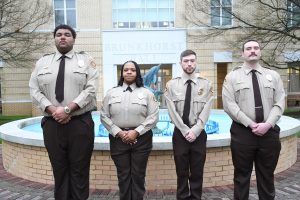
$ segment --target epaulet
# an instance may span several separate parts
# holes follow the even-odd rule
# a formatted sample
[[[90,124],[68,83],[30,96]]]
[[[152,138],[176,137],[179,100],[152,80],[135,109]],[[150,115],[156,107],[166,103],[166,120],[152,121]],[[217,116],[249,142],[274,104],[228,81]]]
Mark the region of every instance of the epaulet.
[[[238,69],[243,67],[242,66],[239,66],[235,67],[231,70],[234,71]]]
[[[179,75],[178,77],[172,78],[172,80],[180,79],[181,77]]]
[[[205,82],[209,82],[211,81],[207,78],[203,76],[199,76],[198,75],[197,80],[201,82],[203,81]]]
[[[46,53],[48,54],[44,54],[43,57],[54,54],[56,53]]]
[[[206,80],[208,79],[203,76],[198,76],[197,79],[202,79]]]
[[[109,89],[108,88],[107,94],[112,92],[113,90],[114,89],[120,86],[116,86],[114,87],[113,87]]]
[[[84,51],[80,51],[78,52],[75,53],[82,54],[88,54]]]
[[[270,70],[272,69],[269,67],[263,66],[263,68]]]

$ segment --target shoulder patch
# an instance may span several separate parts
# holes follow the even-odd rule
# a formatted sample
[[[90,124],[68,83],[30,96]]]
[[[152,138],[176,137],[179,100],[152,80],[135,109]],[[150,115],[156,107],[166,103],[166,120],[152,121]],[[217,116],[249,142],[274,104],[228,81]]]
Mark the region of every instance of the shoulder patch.
[[[153,94],[152,98],[154,102],[158,102],[155,96]]]
[[[89,59],[89,63],[91,67],[95,69],[97,65],[96,64],[95,60],[91,57]]]
[[[209,90],[211,95],[213,95],[214,94],[212,85]]]
[[[166,84],[164,92],[168,92],[169,88],[168,89],[168,84]]]

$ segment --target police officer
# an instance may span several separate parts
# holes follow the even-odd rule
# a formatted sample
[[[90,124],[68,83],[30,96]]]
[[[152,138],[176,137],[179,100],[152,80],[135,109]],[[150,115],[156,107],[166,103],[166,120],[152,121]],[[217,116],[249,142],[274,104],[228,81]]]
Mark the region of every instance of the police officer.
[[[94,61],[91,57],[83,52],[78,53],[73,50],[73,46],[76,38],[76,33],[69,25],[58,25],[54,31],[54,39],[57,50],[55,53],[46,55],[37,61],[36,65],[31,75],[29,84],[30,88],[30,92],[33,102],[42,110],[44,117],[41,123],[43,129],[44,143],[49,155],[50,160],[53,170],[55,185],[54,196],[56,200],[84,200],[88,198],[89,194],[89,173],[90,163],[94,142],[94,123],[91,116],[91,111],[96,109],[96,95],[99,74]]]
[[[222,96],[224,109],[233,120],[231,127],[231,145],[232,157],[234,168],[234,199],[243,200],[248,200],[249,196],[249,186],[254,161],[256,175],[259,199],[267,200],[271,200],[275,198],[274,178],[274,171],[276,167],[281,147],[279,137],[280,129],[276,124],[284,111],[285,101],[285,94],[282,81],[278,73],[272,70],[262,67],[259,63],[261,56],[261,51],[259,43],[254,40],[244,42],[242,56],[244,60],[243,65],[235,68],[226,76],[223,86]]]
[[[145,179],[147,163],[150,152],[152,148],[152,133],[151,129],[155,126],[158,120],[158,103],[151,91],[143,87],[143,82],[138,64],[134,61],[126,61],[121,68],[121,75],[119,81],[118,86],[109,90],[103,101],[103,106],[101,110],[101,122],[109,132],[110,146],[111,156],[116,166],[119,185],[119,194],[121,200],[142,200],[145,193]]]
[[[180,63],[183,70],[182,76],[173,79],[168,82],[166,86],[165,96],[169,114],[171,119],[175,126],[173,137],[173,144],[174,158],[176,167],[177,179],[177,200],[200,200],[202,194],[203,172],[206,156],[206,146],[207,136],[204,127],[208,119],[213,100],[211,83],[207,79],[196,77],[195,71],[196,67],[196,53],[191,50],[184,50],[180,56]]]

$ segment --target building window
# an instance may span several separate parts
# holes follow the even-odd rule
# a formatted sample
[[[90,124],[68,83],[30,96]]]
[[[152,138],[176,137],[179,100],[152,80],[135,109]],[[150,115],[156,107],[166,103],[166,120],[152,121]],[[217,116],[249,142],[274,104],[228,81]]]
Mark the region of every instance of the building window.
[[[211,25],[214,26],[225,26],[232,25],[232,0],[211,0]]]
[[[291,63],[293,64],[288,64],[290,65],[287,72],[288,76],[288,93],[291,92],[295,92],[300,93],[300,71],[300,63]]]
[[[142,28],[165,27],[174,27],[174,0],[113,0],[112,13],[113,28],[138,28],[142,29]]]
[[[292,63],[289,63],[288,65],[289,67],[287,72],[288,78],[287,98],[287,105],[290,106],[300,106],[300,67],[300,62],[296,62]]]
[[[54,4],[55,20],[55,26],[57,26],[61,24],[66,24],[74,28],[76,28],[76,4],[75,0],[54,0]]]
[[[294,3],[297,1],[293,0],[288,0],[287,3],[287,11],[288,25],[291,26],[299,26],[300,24],[300,8],[299,3]]]

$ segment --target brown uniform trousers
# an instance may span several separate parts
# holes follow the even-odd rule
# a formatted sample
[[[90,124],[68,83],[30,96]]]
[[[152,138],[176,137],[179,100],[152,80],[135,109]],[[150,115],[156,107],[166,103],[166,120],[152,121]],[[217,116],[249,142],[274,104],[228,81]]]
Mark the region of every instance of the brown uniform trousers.
[[[89,176],[90,162],[94,144],[94,123],[90,112],[79,116],[72,117],[71,121],[64,125],[57,122],[51,117],[44,117],[42,120],[43,133],[45,146],[48,152],[53,171],[55,184],[55,190],[54,192],[55,200],[86,200],[89,195]]]
[[[276,125],[272,128],[263,136],[258,136],[252,133],[251,129],[240,124],[235,122],[233,122],[231,126],[231,145],[232,157],[234,168],[234,200],[249,200],[249,192],[250,180],[254,161],[255,165],[255,170],[257,181],[258,195],[260,200],[272,200],[275,198],[274,173],[278,160],[281,148],[281,144],[279,138],[280,128]]]

